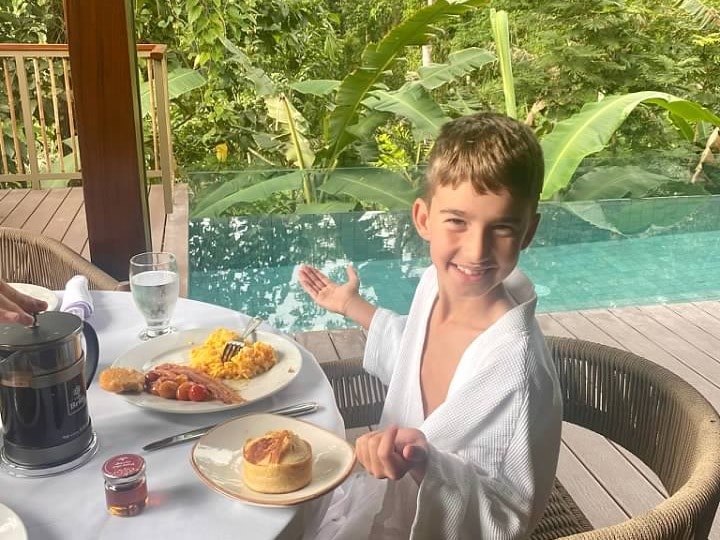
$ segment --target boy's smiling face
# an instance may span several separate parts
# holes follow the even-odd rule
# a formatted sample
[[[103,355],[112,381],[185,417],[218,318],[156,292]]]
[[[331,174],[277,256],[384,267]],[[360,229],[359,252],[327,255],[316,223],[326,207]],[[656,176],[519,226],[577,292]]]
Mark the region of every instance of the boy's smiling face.
[[[470,182],[461,182],[456,188],[449,185],[436,187],[430,206],[422,199],[416,200],[413,207],[413,218],[419,235],[429,242],[431,259],[437,270],[441,291],[457,297],[481,296],[495,289],[515,268],[521,250],[528,246],[534,235],[540,218],[528,202],[514,200],[508,191],[481,194],[477,193]]]

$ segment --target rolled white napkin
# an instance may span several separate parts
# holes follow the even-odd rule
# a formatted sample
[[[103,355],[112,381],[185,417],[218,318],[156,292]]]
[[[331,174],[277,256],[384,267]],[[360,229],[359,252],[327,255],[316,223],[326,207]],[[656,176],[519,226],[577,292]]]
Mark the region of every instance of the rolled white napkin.
[[[84,320],[90,317],[94,308],[93,301],[88,288],[88,281],[86,277],[82,275],[76,275],[67,282],[60,310],[74,314]]]

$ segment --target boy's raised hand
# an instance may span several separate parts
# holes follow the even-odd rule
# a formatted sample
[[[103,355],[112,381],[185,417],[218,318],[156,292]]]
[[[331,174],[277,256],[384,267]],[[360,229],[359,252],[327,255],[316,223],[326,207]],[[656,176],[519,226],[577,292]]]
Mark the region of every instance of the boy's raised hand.
[[[356,441],[355,446],[357,459],[373,477],[381,479],[387,478],[397,480],[409,472],[419,484],[424,476],[427,462],[428,446],[427,440],[423,432],[413,428],[402,428],[392,425],[383,431],[374,431],[361,436]]]
[[[299,280],[302,287],[311,297],[320,306],[331,311],[342,314],[346,314],[348,305],[352,299],[359,296],[359,279],[357,274],[352,266],[347,266],[346,270],[348,277],[348,281],[343,284],[338,284],[331,280],[324,274],[315,268],[307,265],[302,265],[299,270]]]
[[[343,284],[336,283],[314,267],[303,265],[299,269],[299,280],[302,287],[318,305],[326,309],[343,315],[353,320],[366,329],[368,329],[377,308],[362,298],[359,293],[359,277],[352,266],[346,266],[348,281]]]

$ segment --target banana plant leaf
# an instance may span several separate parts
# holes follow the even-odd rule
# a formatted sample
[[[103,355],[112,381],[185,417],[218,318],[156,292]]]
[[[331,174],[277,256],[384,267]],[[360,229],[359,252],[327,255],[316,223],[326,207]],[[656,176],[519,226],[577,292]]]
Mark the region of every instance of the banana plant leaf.
[[[400,89],[390,92],[383,90],[371,91],[367,99],[362,102],[369,109],[384,112],[390,112],[408,119],[413,127],[413,133],[417,141],[426,138],[436,138],[442,125],[450,119],[420,83],[413,82],[404,85]]]
[[[512,118],[517,118],[517,110],[514,79],[512,71],[511,52],[507,11],[490,9],[490,18],[494,42],[498,51],[499,64],[503,85],[503,91],[505,100],[506,114]]]
[[[562,203],[564,208],[594,226],[624,236],[644,233],[651,230],[663,229],[675,226],[704,211],[710,200],[708,196],[688,196],[669,199],[657,198],[635,199],[625,199],[598,201],[577,201]]]
[[[625,235],[641,233],[651,228],[666,228],[686,220],[699,211],[705,204],[708,199],[701,197],[687,197],[687,195],[710,195],[701,186],[680,182],[666,176],[653,173],[636,166],[614,167],[601,167],[582,176],[575,180],[563,199],[571,201],[586,201],[581,204],[569,204],[567,209],[585,221],[597,227]],[[665,193],[674,195],[674,200],[657,198],[645,199],[643,197],[653,196],[659,193]]]
[[[370,111],[369,113],[362,116],[357,124],[348,127],[347,130],[350,133],[360,141],[368,141],[373,139],[373,135],[376,129],[385,123],[390,114],[377,111]],[[375,147],[374,143],[372,146]]]
[[[563,195],[563,200],[573,201],[630,198],[640,198],[644,197],[664,184],[674,181],[669,177],[649,172],[637,166],[611,166],[609,167],[599,167],[590,172],[579,177],[573,181],[567,193]]]
[[[340,213],[351,212],[356,206],[354,202],[332,201],[331,202],[323,203],[301,204],[297,205],[295,213],[299,214],[319,214]]]
[[[217,217],[234,204],[252,202],[268,198],[274,193],[282,191],[296,190],[301,188],[305,172],[298,170],[262,181],[246,187],[247,174],[240,174],[234,179],[225,183],[198,202],[192,214],[192,218],[211,217]]]
[[[196,89],[204,85],[206,80],[199,72],[192,69],[184,68],[177,68],[172,70],[168,74],[168,91],[169,99],[172,99]],[[148,81],[142,81],[140,84],[140,98],[142,114],[144,116],[150,113],[150,90]]]
[[[289,86],[302,94],[308,94],[318,96],[323,96],[331,93],[337,89],[341,81],[331,80],[307,80],[299,82],[293,83]]]
[[[399,54],[408,46],[420,46],[426,44],[439,30],[438,24],[451,17],[457,17],[479,6],[487,4],[488,0],[464,0],[458,1],[436,0],[433,4],[418,10],[404,22],[394,28],[378,44],[372,43],[367,46],[362,56],[361,65],[346,77],[338,88],[335,107],[329,117],[327,141],[332,141],[327,154],[327,163],[332,166],[341,152],[355,139],[347,128],[357,123],[363,100],[392,65]]]
[[[286,129],[275,138],[287,139],[285,157],[292,163],[301,169],[305,169],[311,167],[315,159],[315,155],[310,146],[310,142],[305,135],[308,129],[306,120],[284,95],[274,97],[266,97],[265,102],[269,116]]]
[[[720,118],[698,104],[666,93],[651,91],[643,91],[624,95],[610,96],[597,103],[586,104],[579,113],[557,124],[551,133],[542,138],[541,142],[545,158],[545,181],[541,199],[549,199],[569,184],[575,171],[583,158],[604,148],[613,134],[628,116],[640,103],[647,102],[663,107],[671,113],[688,121],[706,121],[720,126]]]
[[[459,78],[495,60],[495,56],[487,50],[473,47],[454,52],[449,55],[447,64],[436,64],[418,68],[419,81],[422,86],[429,90],[435,89],[447,83],[454,82]]]
[[[710,199],[706,196],[696,196],[694,197],[678,197],[671,200],[654,198],[642,199],[626,199],[605,207],[603,211],[606,221],[612,225],[616,230],[625,235],[638,234],[651,230],[663,229],[675,226],[704,211]],[[662,209],[658,206],[662,203]]]
[[[240,64],[244,70],[244,75],[253,85],[256,92],[260,97],[272,95],[277,91],[273,82],[261,68],[253,66],[249,57],[238,47],[227,38],[221,36],[220,40],[226,48],[231,54],[230,60]]]
[[[390,170],[378,168],[365,168],[356,170],[350,169],[336,170],[330,173],[319,189],[326,193],[334,196],[347,195],[355,199],[363,201],[371,201],[379,203],[391,210],[409,208],[417,196],[417,190],[413,188],[403,176]]]

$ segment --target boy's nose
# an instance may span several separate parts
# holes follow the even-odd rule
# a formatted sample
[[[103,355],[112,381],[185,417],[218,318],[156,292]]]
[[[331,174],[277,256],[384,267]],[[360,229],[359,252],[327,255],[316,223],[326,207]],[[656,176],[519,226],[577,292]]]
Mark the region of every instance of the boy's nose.
[[[490,245],[489,239],[485,231],[479,230],[472,233],[467,239],[468,241],[465,247],[464,252],[465,256],[468,260],[468,262],[479,263],[483,261],[487,258],[489,245]]]

